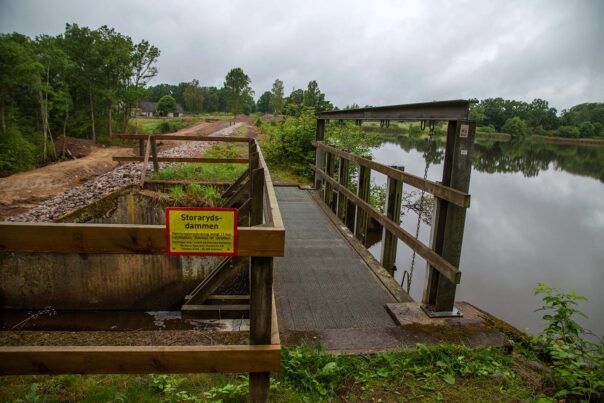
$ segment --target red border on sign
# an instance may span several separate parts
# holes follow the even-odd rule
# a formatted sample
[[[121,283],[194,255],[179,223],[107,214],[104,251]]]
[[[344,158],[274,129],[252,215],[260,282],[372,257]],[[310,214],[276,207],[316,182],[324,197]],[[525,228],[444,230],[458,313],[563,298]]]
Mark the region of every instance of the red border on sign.
[[[174,256],[237,256],[238,228],[238,210],[235,208],[207,208],[185,207],[169,207],[165,209],[166,219],[166,239],[167,245],[166,247],[167,255]],[[171,252],[170,246],[170,227],[169,212],[171,211],[230,211],[234,212],[234,226],[233,230],[234,235],[233,239],[234,243],[233,253],[220,253],[198,252]]]

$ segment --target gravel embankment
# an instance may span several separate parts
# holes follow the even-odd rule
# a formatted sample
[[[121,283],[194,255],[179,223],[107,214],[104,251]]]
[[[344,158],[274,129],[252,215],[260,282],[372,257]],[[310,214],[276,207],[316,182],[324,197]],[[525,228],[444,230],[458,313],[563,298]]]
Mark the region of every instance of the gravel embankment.
[[[144,163],[128,163],[116,166],[113,170],[91,179],[79,186],[71,189],[44,202],[40,205],[24,213],[6,218],[5,221],[20,222],[49,222],[60,217],[68,212],[97,200],[125,186],[137,183],[140,179]],[[202,153],[210,147],[213,143],[191,141],[170,149],[160,154],[162,156],[179,157],[195,157]],[[210,136],[228,136],[242,124],[238,123],[215,132]],[[152,174],[152,165],[150,161],[147,167],[147,176]]]

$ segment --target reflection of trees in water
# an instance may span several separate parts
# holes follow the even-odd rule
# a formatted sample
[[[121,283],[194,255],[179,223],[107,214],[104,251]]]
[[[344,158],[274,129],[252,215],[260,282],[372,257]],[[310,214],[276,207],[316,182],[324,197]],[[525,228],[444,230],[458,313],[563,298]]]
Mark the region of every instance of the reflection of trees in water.
[[[528,141],[513,142],[485,141],[480,140],[475,143],[473,157],[473,168],[479,172],[498,173],[522,172],[525,177],[533,177],[538,175],[540,171],[548,169],[551,164],[557,169],[571,173],[594,178],[604,182],[604,146],[591,146],[567,144],[540,143]],[[421,152],[425,160],[427,156],[431,164],[437,164],[442,162],[444,158],[444,139],[439,138],[428,151],[428,139],[414,139],[406,137],[401,137],[394,141],[387,142],[397,144],[402,149],[408,152],[414,150]]]

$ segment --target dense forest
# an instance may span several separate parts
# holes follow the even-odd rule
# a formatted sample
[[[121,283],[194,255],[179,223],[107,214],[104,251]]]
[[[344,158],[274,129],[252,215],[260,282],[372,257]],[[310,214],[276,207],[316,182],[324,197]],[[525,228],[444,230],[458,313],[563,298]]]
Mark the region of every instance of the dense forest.
[[[60,135],[87,138],[95,142],[107,142],[111,133],[128,131],[129,123],[141,101],[158,102],[158,113],[165,115],[179,104],[190,114],[226,112],[235,114],[266,113],[299,117],[305,110],[322,111],[337,109],[326,97],[315,80],[309,81],[306,89],[293,89],[286,97],[283,80],[278,79],[255,100],[250,77],[240,68],[233,68],[227,73],[222,87],[204,86],[197,79],[173,85],[165,83],[149,86],[149,81],[159,73],[156,65],[161,51],[144,39],[136,44],[131,38],[105,26],[94,29],[66,23],[65,32],[55,36],[42,35],[32,38],[16,33],[0,35],[0,177],[61,158],[62,150],[55,150],[54,141]],[[586,103],[558,112],[543,99],[535,99],[530,103],[499,98],[472,100],[470,117],[476,120],[481,132],[504,132],[520,138],[535,134],[565,137],[604,137],[604,103]],[[354,103],[344,109],[359,107]]]
[[[479,101],[474,98],[470,111],[470,118],[476,120],[482,131],[508,133],[514,136],[524,137],[532,134],[575,138],[584,137],[604,137],[604,103],[586,103],[574,106],[567,110],[562,110],[559,115],[556,109],[549,106],[548,102],[542,99],[535,99],[530,103],[513,100],[506,100],[502,98],[490,98]]]

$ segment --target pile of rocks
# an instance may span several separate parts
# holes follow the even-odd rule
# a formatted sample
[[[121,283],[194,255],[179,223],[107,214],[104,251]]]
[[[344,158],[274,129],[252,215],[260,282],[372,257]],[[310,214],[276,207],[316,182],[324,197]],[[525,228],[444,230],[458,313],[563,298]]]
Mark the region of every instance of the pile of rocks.
[[[127,163],[117,166],[112,170],[104,174],[91,179],[76,188],[70,189],[44,202],[40,205],[21,214],[5,218],[6,221],[19,222],[47,222],[58,218],[68,212],[91,203],[123,187],[139,182],[144,163]],[[165,151],[160,155],[174,157],[197,157],[211,146],[212,143],[191,141]],[[237,124],[215,132],[211,136],[228,136],[241,125]],[[152,175],[152,165],[150,162],[146,169],[146,176]],[[160,168],[164,165],[160,163]]]

